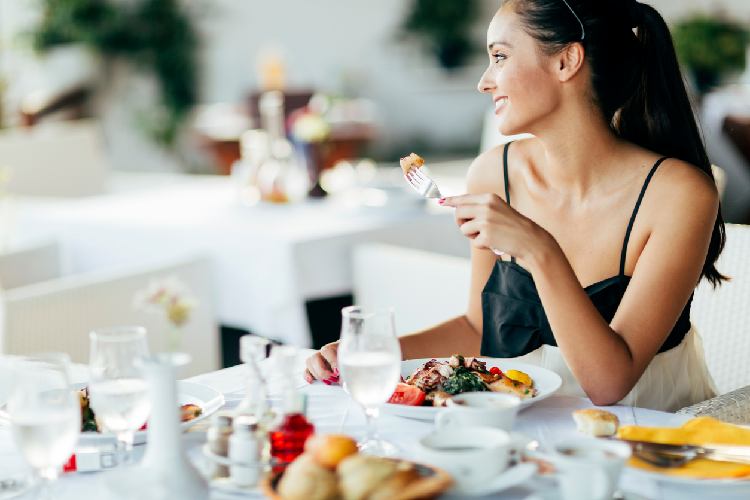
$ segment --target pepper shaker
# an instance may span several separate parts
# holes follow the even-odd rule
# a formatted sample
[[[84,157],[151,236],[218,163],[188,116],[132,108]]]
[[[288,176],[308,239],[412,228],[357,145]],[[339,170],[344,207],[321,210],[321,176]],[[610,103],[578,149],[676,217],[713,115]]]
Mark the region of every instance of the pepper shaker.
[[[207,440],[209,448],[214,454],[224,457],[228,457],[229,445],[229,438],[233,432],[232,425],[232,417],[224,415],[216,415],[212,418],[211,425],[207,431]],[[210,475],[214,478],[225,478],[229,477],[230,472],[228,467],[212,461],[210,464]]]

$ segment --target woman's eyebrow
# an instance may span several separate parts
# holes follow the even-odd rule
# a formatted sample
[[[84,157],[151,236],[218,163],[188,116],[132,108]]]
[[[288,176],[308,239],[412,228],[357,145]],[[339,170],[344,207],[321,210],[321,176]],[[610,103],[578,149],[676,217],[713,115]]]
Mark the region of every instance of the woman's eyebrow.
[[[488,50],[492,50],[495,45],[502,45],[509,48],[513,48],[512,44],[511,44],[504,40],[497,40],[499,41],[494,41],[488,44]]]

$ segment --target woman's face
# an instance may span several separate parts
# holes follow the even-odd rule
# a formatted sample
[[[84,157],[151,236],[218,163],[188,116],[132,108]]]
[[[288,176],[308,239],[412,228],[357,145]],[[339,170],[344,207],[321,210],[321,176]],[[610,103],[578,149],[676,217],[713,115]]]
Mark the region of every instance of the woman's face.
[[[540,125],[559,106],[560,98],[559,82],[554,72],[552,59],[543,55],[538,49],[538,43],[522,29],[519,17],[509,5],[499,11],[490,23],[487,35],[489,66],[480,80],[478,87],[480,91],[491,95],[495,104],[499,130],[502,135],[512,135],[522,133],[537,133]]]

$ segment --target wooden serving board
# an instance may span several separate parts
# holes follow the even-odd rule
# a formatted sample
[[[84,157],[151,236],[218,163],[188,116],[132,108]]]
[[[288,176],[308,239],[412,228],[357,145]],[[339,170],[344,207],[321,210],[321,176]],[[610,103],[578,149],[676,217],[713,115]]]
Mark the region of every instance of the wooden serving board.
[[[425,500],[434,498],[445,491],[452,486],[453,480],[447,472],[441,469],[423,464],[413,463],[420,477],[410,483],[395,496],[392,497],[388,500],[414,500],[421,499]],[[277,485],[283,474],[283,472],[270,472],[265,476],[260,485],[261,489],[267,496],[273,500],[288,500],[277,494]]]

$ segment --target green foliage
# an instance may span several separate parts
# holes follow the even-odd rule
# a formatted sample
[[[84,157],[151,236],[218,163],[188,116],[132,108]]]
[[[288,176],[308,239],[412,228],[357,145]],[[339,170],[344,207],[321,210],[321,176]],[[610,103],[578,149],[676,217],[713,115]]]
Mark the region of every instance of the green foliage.
[[[465,392],[474,392],[487,391],[489,390],[486,384],[473,374],[471,370],[470,370],[462,366],[455,369],[452,375],[446,381],[443,385],[443,390],[453,395]]]
[[[407,36],[415,36],[426,41],[430,51],[436,55],[442,66],[448,69],[454,69],[462,65],[472,53],[474,45],[471,35],[471,29],[479,14],[479,4],[477,0],[413,0],[410,12],[401,29],[403,34]]]
[[[750,31],[740,24],[714,17],[699,15],[676,24],[672,30],[676,51],[681,63],[696,72],[707,73],[719,75],[732,71],[741,71],[745,68],[747,47],[750,42]]]
[[[178,0],[142,0],[138,2],[114,2],[106,0],[41,0],[45,12],[41,22],[32,33],[34,48],[41,52],[62,44],[83,43],[99,51],[106,57],[128,59],[140,68],[153,72],[160,80],[162,100],[167,112],[165,117],[140,120],[155,141],[170,146],[174,143],[180,124],[198,98],[198,73],[197,52],[199,44],[199,37],[190,17],[180,6]]]

